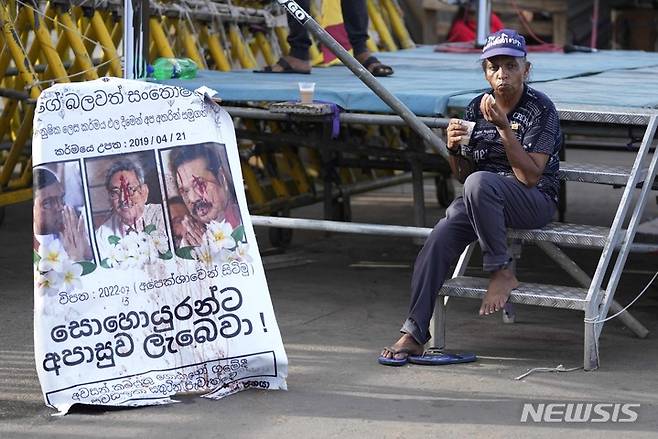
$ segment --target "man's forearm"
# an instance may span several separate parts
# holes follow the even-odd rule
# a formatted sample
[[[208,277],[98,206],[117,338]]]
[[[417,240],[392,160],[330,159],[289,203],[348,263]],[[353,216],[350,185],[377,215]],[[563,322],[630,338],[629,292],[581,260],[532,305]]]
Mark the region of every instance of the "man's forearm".
[[[525,150],[510,127],[498,128],[505,149],[508,160],[517,179],[527,186],[531,187],[535,186],[541,176],[543,170]]]
[[[453,174],[457,179],[460,183],[464,183],[467,177],[475,170],[473,162],[465,157],[458,155],[454,155],[450,154],[449,157],[449,163]]]

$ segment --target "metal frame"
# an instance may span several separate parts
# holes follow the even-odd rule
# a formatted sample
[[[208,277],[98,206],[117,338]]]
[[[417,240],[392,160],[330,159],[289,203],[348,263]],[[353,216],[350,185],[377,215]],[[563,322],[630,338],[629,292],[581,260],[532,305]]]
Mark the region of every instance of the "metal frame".
[[[648,172],[638,200],[635,205],[631,219],[616,261],[605,291],[600,289],[607,269],[613,257],[613,251],[621,238],[622,226],[632,202],[632,193],[639,182],[643,162],[648,155],[650,146],[658,124],[658,116],[652,115],[648,123],[646,131],[631,172],[610,231],[609,237],[600,259],[588,291],[588,307],[585,311],[585,320],[601,319],[606,316],[620,278],[643,211],[655,176],[658,159],[658,153],[654,152]],[[599,364],[598,341],[603,325],[602,323],[591,323],[585,322],[584,358],[584,366],[587,371],[598,368]]]

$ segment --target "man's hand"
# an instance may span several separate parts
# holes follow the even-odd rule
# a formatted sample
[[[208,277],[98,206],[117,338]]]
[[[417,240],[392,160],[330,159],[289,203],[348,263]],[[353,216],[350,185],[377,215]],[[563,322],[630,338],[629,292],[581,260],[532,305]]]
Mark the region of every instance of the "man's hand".
[[[534,187],[537,183],[542,174],[549,157],[547,154],[539,153],[527,153],[511,128],[506,113],[497,105],[493,96],[485,94],[482,99],[480,105],[480,109],[485,119],[495,125],[501,137],[509,163],[516,178],[522,183],[528,187]]]
[[[509,126],[509,122],[505,113],[496,103],[495,99],[492,95],[488,94],[484,94],[481,100],[480,105],[480,109],[485,119],[500,129],[504,129]]]
[[[468,128],[462,124],[462,119],[451,119],[446,130],[447,136],[447,147],[451,150],[455,152],[459,151],[460,146],[460,142],[464,136],[468,136]]]
[[[184,238],[188,245],[195,246],[200,246],[203,242],[203,236],[205,232],[205,227],[196,220],[188,215],[186,215],[181,221],[181,223],[185,229],[185,233]]]
[[[63,229],[61,235],[63,245],[70,259],[74,261],[91,260],[91,249],[87,238],[87,234],[84,216],[78,217],[73,209],[69,206],[64,206],[63,213]]]

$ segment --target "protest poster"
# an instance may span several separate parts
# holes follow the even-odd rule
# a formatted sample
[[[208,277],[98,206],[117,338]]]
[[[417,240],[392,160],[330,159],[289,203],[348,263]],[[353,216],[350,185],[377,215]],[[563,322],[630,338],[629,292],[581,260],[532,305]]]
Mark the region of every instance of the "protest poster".
[[[286,389],[287,359],[275,317],[245,197],[234,129],[230,116],[208,97],[182,88],[106,77],[90,82],[56,85],[44,91],[36,103],[33,138],[34,212],[34,334],[36,365],[46,404],[65,414],[75,403],[120,406],[135,406],[171,403],[174,394],[197,392],[216,399],[247,388]]]

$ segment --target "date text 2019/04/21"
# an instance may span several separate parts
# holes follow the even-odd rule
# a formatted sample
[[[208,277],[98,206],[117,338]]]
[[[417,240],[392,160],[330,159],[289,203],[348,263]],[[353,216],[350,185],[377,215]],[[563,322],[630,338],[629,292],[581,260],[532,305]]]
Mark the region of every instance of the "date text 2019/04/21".
[[[185,140],[185,132],[172,132],[172,133],[156,135],[131,138],[128,141],[128,147],[134,147],[166,144],[172,142],[181,141]]]

